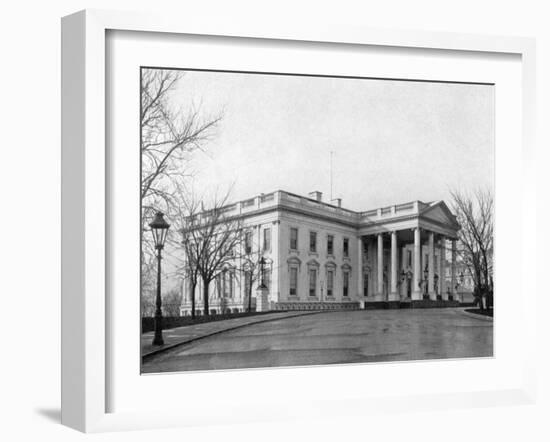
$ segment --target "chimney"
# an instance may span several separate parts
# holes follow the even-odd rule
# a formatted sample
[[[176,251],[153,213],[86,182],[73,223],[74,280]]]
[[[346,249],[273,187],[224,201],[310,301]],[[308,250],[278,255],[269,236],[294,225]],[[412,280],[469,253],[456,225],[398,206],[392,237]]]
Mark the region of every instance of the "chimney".
[[[322,192],[318,191],[313,191],[308,194],[308,196],[312,199],[314,199],[318,201],[322,201]]]
[[[332,201],[336,201],[337,204],[336,205],[340,208],[341,208],[342,202],[342,198],[337,198]]]

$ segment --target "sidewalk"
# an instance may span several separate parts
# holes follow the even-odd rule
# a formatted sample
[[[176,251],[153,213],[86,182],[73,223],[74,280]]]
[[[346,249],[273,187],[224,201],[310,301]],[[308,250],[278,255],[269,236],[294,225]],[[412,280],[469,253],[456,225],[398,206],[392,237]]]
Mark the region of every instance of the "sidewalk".
[[[151,356],[177,346],[210,336],[223,332],[243,327],[249,325],[281,319],[318,313],[323,311],[295,311],[291,312],[274,312],[274,313],[223,320],[179,327],[163,331],[164,346],[153,346],[152,343],[154,332],[145,333],[141,335],[141,352],[142,358]]]

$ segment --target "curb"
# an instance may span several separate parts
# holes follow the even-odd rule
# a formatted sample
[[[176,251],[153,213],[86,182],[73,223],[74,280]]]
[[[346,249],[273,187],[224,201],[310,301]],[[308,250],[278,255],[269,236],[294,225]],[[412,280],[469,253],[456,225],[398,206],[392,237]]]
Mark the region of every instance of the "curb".
[[[260,321],[244,324],[237,325],[226,329],[220,330],[203,335],[188,339],[187,340],[169,345],[150,352],[146,354],[142,354],[141,358],[143,363],[155,356],[166,351],[171,350],[179,346],[187,344],[209,337],[214,336],[219,334],[257,324],[265,323],[283,319],[289,319],[297,317],[306,316],[316,314],[324,313],[328,313],[331,311],[311,311],[290,316],[284,317],[265,319]]]
[[[467,312],[465,310],[461,309],[460,311],[463,315],[476,319],[480,320],[493,322],[493,317],[486,316],[478,314]]]

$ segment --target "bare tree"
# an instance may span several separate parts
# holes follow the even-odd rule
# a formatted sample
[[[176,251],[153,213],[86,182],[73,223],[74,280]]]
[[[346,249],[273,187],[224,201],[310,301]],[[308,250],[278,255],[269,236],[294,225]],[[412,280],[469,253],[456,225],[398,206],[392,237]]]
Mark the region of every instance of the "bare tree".
[[[148,316],[152,317],[155,309],[156,281],[156,267],[154,260],[144,260],[144,254],[142,254],[141,276],[140,283],[141,287],[140,291],[141,295],[141,313],[144,317]]]
[[[202,150],[205,142],[210,138],[221,119],[221,115],[201,117],[200,106],[193,105],[191,99],[188,108],[174,106],[173,96],[184,77],[184,73],[174,70],[152,69],[143,68],[141,72],[141,102],[140,117],[141,139],[140,149],[142,166],[141,171],[142,237],[141,260],[142,284],[142,306],[147,303],[149,292],[147,288],[152,274],[149,270],[155,263],[155,251],[149,235],[144,234],[148,229],[148,224],[156,211],[162,210],[170,219],[179,203],[174,193],[175,188],[184,184],[191,174],[188,166],[190,157],[194,152]]]
[[[141,110],[140,114],[141,136],[141,152],[142,168],[141,191],[142,207],[146,216],[149,211],[163,209],[167,214],[174,204],[172,183],[174,179],[180,180],[188,174],[187,166],[190,154],[202,149],[203,143],[209,139],[214,129],[221,119],[221,115],[201,120],[199,107],[191,106],[189,110],[173,107],[171,97],[184,74],[175,70],[147,69],[143,68],[141,79]]]
[[[483,297],[492,296],[493,252],[493,240],[494,226],[493,219],[494,203],[492,191],[479,189],[470,196],[458,191],[452,191],[453,208],[461,228],[458,234],[459,238],[458,252],[471,275],[474,281],[474,293],[479,301],[480,309],[484,309]]]
[[[198,284],[199,276],[199,269],[197,266],[193,266],[192,263],[185,265],[184,272],[184,279],[190,283],[188,285],[191,303],[191,317],[194,319],[196,315],[196,288]],[[190,245],[187,240],[183,240],[182,242],[184,250],[184,254],[187,258],[194,255]]]
[[[229,191],[223,198],[214,198],[208,209],[204,208],[203,200],[193,199],[187,199],[185,203],[186,212],[182,220],[181,230],[183,238],[182,243],[186,261],[191,277],[195,276],[195,286],[199,277],[202,282],[204,308],[204,314],[209,315],[209,290],[211,282],[227,268],[232,268],[239,255],[240,246],[243,238],[242,231],[242,219],[237,215],[226,215],[231,207],[227,205]]]
[[[183,283],[188,286],[191,303],[191,316],[194,320],[196,316],[196,289],[199,279],[199,269],[198,262],[200,255],[200,244],[194,243],[187,232],[191,227],[191,219],[199,214],[200,209],[199,200],[194,198],[194,194],[184,192],[178,184],[176,195],[178,200],[177,211],[177,216],[174,218],[175,228],[168,240],[174,247],[174,248],[183,252],[183,256],[177,254],[174,258],[179,262],[176,271],[182,277]]]
[[[180,308],[182,299],[182,294],[178,289],[174,288],[167,292],[163,297],[163,305],[162,303],[163,315],[166,317],[175,317],[179,316],[180,312]]]
[[[252,311],[252,297],[253,285],[255,282],[260,280],[260,267],[259,260],[260,256],[256,254],[251,255],[246,255],[242,260],[242,267],[240,271],[242,279],[245,283],[245,288],[247,299],[247,311],[250,312]]]

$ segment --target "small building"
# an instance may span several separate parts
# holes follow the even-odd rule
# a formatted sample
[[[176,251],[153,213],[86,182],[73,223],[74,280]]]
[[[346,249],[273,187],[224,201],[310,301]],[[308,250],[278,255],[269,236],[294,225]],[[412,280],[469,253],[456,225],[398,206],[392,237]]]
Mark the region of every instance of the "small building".
[[[250,280],[246,273],[246,257],[265,258],[264,282],[267,288],[267,302],[257,307],[264,310],[359,309],[382,304],[389,306],[429,299],[447,301],[457,300],[456,243],[459,225],[444,201],[424,202],[414,201],[358,212],[343,208],[340,198],[335,203],[323,201],[322,192],[314,191],[306,197],[279,190],[268,194],[263,194],[228,206],[223,210],[227,215],[241,217],[246,234],[245,241],[234,266],[227,266],[211,286],[209,301],[212,314],[247,311],[249,303],[248,293],[252,293],[251,308],[256,309],[256,289],[259,281],[255,280],[251,291]],[[184,283],[181,310],[182,315],[189,314],[191,308],[188,285]],[[202,288],[199,283],[196,292],[196,312],[202,313]],[[448,251],[450,263],[446,258]]]

